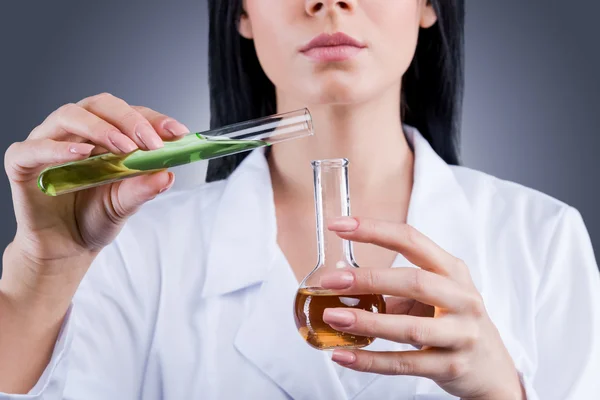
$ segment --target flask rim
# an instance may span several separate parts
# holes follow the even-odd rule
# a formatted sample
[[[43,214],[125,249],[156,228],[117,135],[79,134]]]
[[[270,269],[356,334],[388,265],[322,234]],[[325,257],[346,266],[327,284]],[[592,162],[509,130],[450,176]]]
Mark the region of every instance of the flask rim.
[[[349,162],[350,161],[346,158],[332,158],[334,159],[313,160],[310,164],[314,167],[312,168],[321,167],[330,167],[328,168],[344,167],[348,166]]]

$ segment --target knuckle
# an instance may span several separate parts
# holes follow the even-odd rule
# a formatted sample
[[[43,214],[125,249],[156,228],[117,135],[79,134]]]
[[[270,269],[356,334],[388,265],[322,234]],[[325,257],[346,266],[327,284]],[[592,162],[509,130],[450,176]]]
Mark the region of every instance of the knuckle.
[[[139,119],[139,117],[140,113],[135,110],[136,109],[130,108],[119,119],[120,123],[124,124],[131,120],[132,119]]]
[[[368,268],[363,270],[364,288],[364,289],[373,290],[378,287],[379,283],[380,280],[378,275],[374,269]]]
[[[77,104],[78,105],[85,108],[91,106],[97,102],[105,100],[114,97],[113,95],[107,92],[103,92],[101,93],[87,97],[79,101]]]
[[[416,268],[412,270],[412,274],[410,282],[410,289],[415,295],[419,295],[423,294],[426,290],[427,283],[426,272]]]
[[[465,347],[469,348],[473,348],[478,342],[480,337],[480,332],[479,328],[477,324],[472,324],[469,328],[465,329],[463,329],[464,340],[463,342]]]
[[[459,272],[465,274],[463,273],[468,273],[468,267],[464,261],[465,260],[463,260],[459,258],[455,258],[454,265],[455,269]]]
[[[425,324],[419,323],[415,323],[408,328],[407,335],[407,340],[412,344],[421,345],[425,343],[429,334],[429,330]]]
[[[148,107],[144,106],[132,106],[132,108],[136,110],[142,117],[152,124],[161,125],[172,119],[165,115]]]
[[[162,126],[161,127],[165,126],[168,122],[175,121],[174,119],[162,114],[157,113],[154,117],[148,119],[150,120],[150,121],[158,126]]]
[[[414,367],[411,363],[404,359],[400,357],[401,358],[395,358],[391,363],[391,370],[392,374],[397,375],[412,375],[414,372]]]
[[[362,367],[360,369],[361,371],[366,372],[372,372],[374,369],[374,357],[371,355],[368,356],[364,358],[366,359],[361,364]]]
[[[59,125],[65,124],[66,120],[70,119],[74,115],[75,109],[79,107],[73,103],[67,103],[58,108],[55,112],[51,114],[51,117],[56,119]]]
[[[401,233],[404,237],[407,242],[411,245],[416,245],[418,242],[418,238],[419,236],[417,230],[411,226],[407,224],[402,224],[400,230],[401,228]]]
[[[62,115],[69,115],[73,110],[73,109],[78,107],[76,104],[72,103],[68,103],[59,107],[56,111],[57,114]]]
[[[446,374],[446,378],[449,380],[455,380],[460,378],[466,375],[468,371],[469,366],[467,361],[464,357],[460,356],[456,356],[450,361],[447,367]]]
[[[479,293],[469,296],[468,305],[468,310],[471,314],[477,318],[483,317],[486,313],[485,305],[483,299]]]
[[[133,109],[137,111],[141,114],[145,116],[149,116],[155,113],[157,113],[148,107],[144,106],[132,106]]]
[[[146,119],[150,121],[152,117],[156,117],[156,113],[152,110],[149,108],[145,106],[129,106],[140,115]]]
[[[145,115],[146,119],[152,124],[155,126],[160,127],[164,126],[167,122],[172,121],[173,121],[173,119],[169,117],[159,113],[155,113],[150,115]]]
[[[18,182],[31,179],[32,169],[22,166],[21,162],[27,159],[35,158],[35,153],[29,149],[25,142],[13,142],[4,153],[4,166],[6,174],[10,182]]]
[[[5,159],[7,156],[11,156],[18,148],[21,144],[23,142],[15,142],[11,144],[10,145],[6,150],[5,153]]]
[[[10,145],[7,149],[4,154],[4,162],[5,170],[8,171],[12,165],[13,164],[14,154],[19,151],[18,150],[18,149],[21,144],[20,142],[15,142]]]
[[[91,97],[95,101],[97,101],[105,99],[114,98],[115,96],[108,92],[103,92]]]
[[[140,116],[139,112],[132,108],[131,108],[125,112],[119,119],[119,123],[123,125],[127,125],[131,123],[129,122],[134,120],[133,125],[138,123],[142,117]]]
[[[108,143],[110,139],[111,132],[115,132],[115,130],[112,126],[108,124],[103,120],[99,120],[90,127],[91,133],[95,141],[104,144]]]
[[[40,133],[44,126],[45,122],[45,121],[40,124],[34,127],[31,131],[28,136],[28,139],[33,138],[35,138],[42,135]],[[52,117],[53,117],[55,113],[51,113],[46,119],[47,120]]]
[[[373,239],[372,238],[379,229],[377,221],[373,219],[369,218],[366,219],[361,221],[361,224],[366,223],[369,239]]]

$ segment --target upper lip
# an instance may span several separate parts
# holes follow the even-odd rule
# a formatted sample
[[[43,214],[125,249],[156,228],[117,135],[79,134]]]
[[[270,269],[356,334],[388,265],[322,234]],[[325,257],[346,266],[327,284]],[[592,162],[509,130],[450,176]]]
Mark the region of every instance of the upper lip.
[[[305,52],[310,50],[314,48],[322,47],[345,46],[352,46],[362,48],[366,47],[366,45],[346,34],[340,32],[330,35],[324,33],[318,36],[313,39],[307,44],[300,49],[301,52]]]

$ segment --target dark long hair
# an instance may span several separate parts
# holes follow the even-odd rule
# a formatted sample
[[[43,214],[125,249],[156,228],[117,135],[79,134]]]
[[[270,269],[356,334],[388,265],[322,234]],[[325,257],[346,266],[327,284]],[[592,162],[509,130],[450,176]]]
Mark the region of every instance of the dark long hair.
[[[421,29],[414,58],[403,78],[402,89],[402,104],[399,113],[404,123],[416,127],[428,141],[439,156],[449,164],[459,164],[459,146],[464,80],[464,0],[430,0],[439,21],[430,29]],[[209,0],[209,74],[211,118],[210,123],[211,129],[277,113],[274,85],[267,77],[259,63],[252,40],[245,39],[239,33],[237,26],[243,11],[243,0]],[[209,163],[207,182],[226,179],[248,154],[243,153],[214,160]]]

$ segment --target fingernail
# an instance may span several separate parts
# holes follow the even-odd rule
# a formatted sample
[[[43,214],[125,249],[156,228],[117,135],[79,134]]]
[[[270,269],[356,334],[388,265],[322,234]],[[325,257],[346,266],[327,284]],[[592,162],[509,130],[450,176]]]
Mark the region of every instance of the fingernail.
[[[163,142],[154,130],[150,125],[141,124],[136,127],[136,135],[143,143],[148,149],[157,149],[163,147]]]
[[[173,186],[174,180],[174,174],[171,172],[169,172],[169,180],[166,186],[162,188],[159,192],[159,194],[161,194],[168,190]]]
[[[190,132],[190,130],[184,125],[174,120],[168,120],[163,126],[163,128],[169,132],[169,133],[175,137],[177,137],[185,135],[185,134]]]
[[[358,221],[354,218],[350,217],[342,217],[333,219],[329,222],[328,227],[331,230],[339,232],[351,232],[357,229],[359,225]]]
[[[356,355],[353,353],[349,351],[341,350],[335,350],[333,354],[332,355],[332,360],[340,364],[351,364],[355,362],[356,360]]]
[[[329,289],[346,289],[352,286],[355,279],[354,274],[349,271],[333,271],[324,275],[320,280],[320,284],[322,288]]]
[[[328,324],[337,326],[342,327],[348,327],[352,325],[356,320],[355,316],[352,312],[338,309],[325,309],[323,316],[323,320]]]
[[[90,153],[94,149],[94,145],[83,143],[79,143],[75,144],[71,144],[69,147],[69,151],[74,154],[86,155]]]

